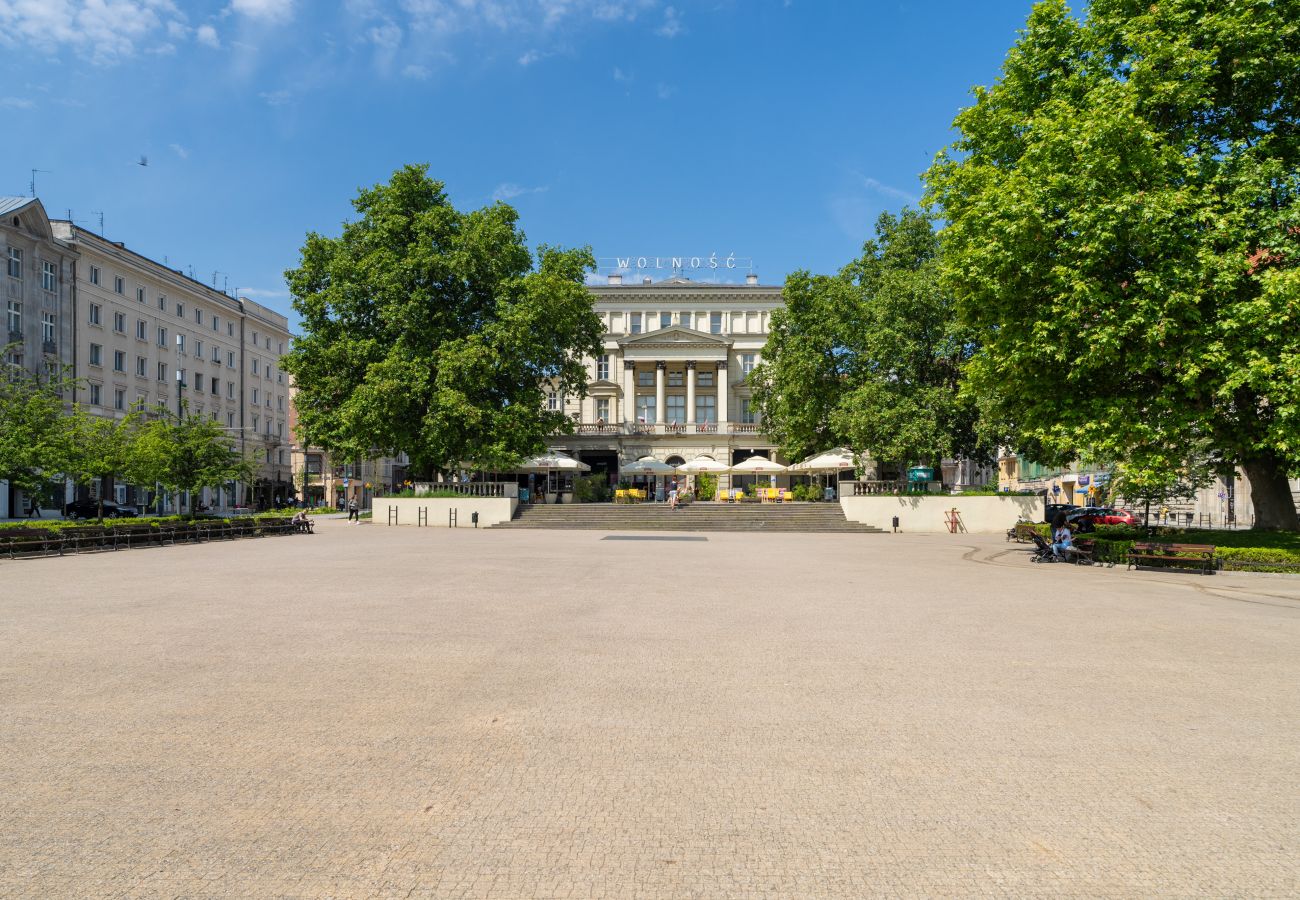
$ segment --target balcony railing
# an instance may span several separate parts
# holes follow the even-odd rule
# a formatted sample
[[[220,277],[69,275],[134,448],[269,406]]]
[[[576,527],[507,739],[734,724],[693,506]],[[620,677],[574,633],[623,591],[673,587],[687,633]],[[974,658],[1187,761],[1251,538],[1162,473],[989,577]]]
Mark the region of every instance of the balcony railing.
[[[47,340],[42,342],[42,353],[55,354],[58,352],[57,342]]]
[[[621,430],[619,425],[615,424],[597,423],[599,424],[579,424],[576,428],[576,433],[580,435],[615,435],[619,434]]]
[[[732,423],[728,426],[731,434],[757,434],[762,430],[757,423]]]
[[[16,330],[10,330],[8,333],[8,343],[22,343],[24,340],[24,335],[22,331]]]
[[[625,435],[640,436],[661,435],[716,434],[720,431],[720,424],[715,422],[683,423],[636,423],[599,424],[585,423],[576,425],[574,433],[578,436],[612,436]],[[762,434],[762,425],[755,423],[724,423],[721,427],[731,434]]]
[[[422,494],[442,492],[446,492],[475,497],[496,497],[517,496],[517,484],[513,482],[468,482],[464,483],[456,482],[416,482],[413,487],[413,492],[417,498]]]
[[[930,492],[929,482],[911,482],[904,480],[869,480],[865,481],[847,482],[840,485],[843,491],[843,484],[852,483],[853,496],[916,494]]]

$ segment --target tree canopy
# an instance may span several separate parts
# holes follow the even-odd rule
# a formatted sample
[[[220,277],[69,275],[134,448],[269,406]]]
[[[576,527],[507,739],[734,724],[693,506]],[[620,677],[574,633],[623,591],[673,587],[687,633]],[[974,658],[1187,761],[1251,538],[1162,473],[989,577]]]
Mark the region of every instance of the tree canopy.
[[[590,249],[566,250],[543,246],[532,259],[514,209],[503,203],[468,212],[457,211],[423,165],[398,169],[388,183],[361,190],[353,204],[360,218],[344,224],[339,238],[310,233],[302,249],[300,266],[286,273],[303,331],[283,365],[294,376],[300,438],[346,459],[405,451],[416,471],[427,473],[473,463],[484,468],[503,467],[544,448],[546,437],[573,427],[563,412],[544,409],[545,391],[581,396],[588,380],[582,357],[598,353],[603,329],[585,285],[585,273],[595,265]]]
[[[831,277],[795,271],[786,281],[784,309],[774,312],[763,361],[750,378],[767,430],[780,441],[783,452],[796,458],[841,444],[901,466],[953,455],[978,456],[973,405],[959,394],[960,370],[972,347],[957,325],[954,300],[940,285],[938,276],[939,240],[927,215],[907,208],[897,216],[885,212],[877,222],[875,238],[864,243],[862,255]]]
[[[256,468],[251,462],[241,457],[230,435],[215,421],[201,414],[185,413],[178,416],[162,411],[157,417],[141,423],[133,431],[130,453],[123,471],[135,483],[146,484],[156,482],[173,493],[189,492],[193,504],[202,488],[216,488],[232,481],[248,481]]]
[[[1246,0],[1230,4],[1201,0],[1093,0],[1080,20],[1059,0],[1036,5],[995,86],[975,90],[975,103],[954,121],[960,136],[928,172],[928,200],[946,220],[943,278],[981,350],[968,367],[969,384],[1008,441],[1050,465],[1084,453],[1148,472],[1174,473],[1187,467],[1186,447],[1213,446],[1227,465],[1240,464],[1251,482],[1258,525],[1300,528],[1285,476],[1300,469],[1300,206],[1300,0]]]
[[[77,383],[66,369],[37,374],[17,366],[8,366],[0,380],[0,478],[25,491],[37,491],[56,473],[63,471],[66,466],[69,443],[65,417],[65,395],[71,397]]]

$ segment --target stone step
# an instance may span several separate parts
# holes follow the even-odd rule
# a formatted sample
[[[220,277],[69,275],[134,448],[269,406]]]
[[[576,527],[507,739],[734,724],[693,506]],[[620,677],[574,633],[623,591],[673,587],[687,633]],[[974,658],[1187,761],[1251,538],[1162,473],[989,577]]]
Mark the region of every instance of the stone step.
[[[631,505],[613,504],[574,504],[521,507],[514,521],[493,527],[523,529],[634,531],[802,532],[809,533],[881,533],[881,529],[847,521],[839,504],[796,503],[776,505],[744,504],[690,504],[673,510],[662,504]]]

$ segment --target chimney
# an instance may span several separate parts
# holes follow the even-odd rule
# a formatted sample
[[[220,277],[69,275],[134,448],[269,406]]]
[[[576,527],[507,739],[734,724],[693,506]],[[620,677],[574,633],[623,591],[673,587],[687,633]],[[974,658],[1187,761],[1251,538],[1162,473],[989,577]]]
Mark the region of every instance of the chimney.
[[[753,273],[748,273],[746,276],[746,285],[756,285],[759,283],[757,274]]]
[[[608,285],[622,285],[622,275],[617,273],[608,275]]]
[[[642,282],[643,285],[649,285],[652,283],[652,279],[649,277],[643,277]]]

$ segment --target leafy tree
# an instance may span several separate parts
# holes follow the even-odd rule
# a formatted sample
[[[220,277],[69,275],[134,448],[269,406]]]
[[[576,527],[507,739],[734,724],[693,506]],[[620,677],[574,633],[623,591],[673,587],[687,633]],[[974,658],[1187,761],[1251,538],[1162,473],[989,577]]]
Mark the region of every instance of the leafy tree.
[[[135,411],[121,420],[95,415],[79,405],[75,405],[64,421],[66,432],[63,472],[77,484],[83,485],[127,471],[131,465],[139,416]],[[98,520],[103,520],[103,493],[101,490],[98,506]]]
[[[344,224],[340,238],[309,234],[301,252],[301,266],[286,273],[304,331],[283,364],[296,380],[300,438],[343,459],[407,452],[415,472],[448,471],[462,463],[500,469],[543,449],[547,436],[573,428],[563,412],[544,410],[545,390],[579,396],[587,385],[583,356],[598,354],[603,329],[584,284],[585,272],[595,264],[590,251],[540,247],[535,268],[513,208],[501,203],[467,213],[455,209],[424,166],[406,166],[387,183],[361,190],[353,204],[361,218]]]
[[[946,455],[980,456],[974,428],[976,408],[959,393],[961,369],[972,345],[957,325],[954,301],[938,282],[939,242],[927,215],[907,208],[899,215],[883,214],[877,222],[875,239],[865,242],[862,255],[834,276],[813,276],[801,270],[787,278],[784,309],[775,312],[763,362],[752,376],[753,391],[768,430],[780,441],[784,453],[796,457],[842,444],[903,466],[916,461],[935,462]]]
[[[11,485],[31,494],[41,491],[52,474],[63,471],[66,463],[68,446],[65,424],[65,396],[71,396],[77,383],[67,371],[60,369],[38,374],[16,366],[9,366],[0,381],[0,477]],[[5,347],[3,353],[7,358],[12,347]]]
[[[127,472],[132,481],[139,483],[157,483],[179,495],[183,492],[190,492],[191,507],[201,488],[217,488],[230,481],[247,481],[252,477],[255,466],[241,457],[232,439],[218,423],[200,414],[184,414],[178,417],[164,411],[160,416],[140,425],[137,432]]]
[[[1074,18],[1061,0],[1036,5],[996,85],[975,90],[975,103],[955,119],[961,136],[928,172],[929,198],[946,219],[944,277],[982,349],[967,371],[971,386],[1014,444],[1048,465],[1084,453],[1171,476],[1187,467],[1186,448],[1208,442],[1250,479],[1259,526],[1300,529],[1286,476],[1300,469],[1300,44],[1300,0],[1245,0],[1230,4],[1201,0],[1092,0],[1084,20]]]

